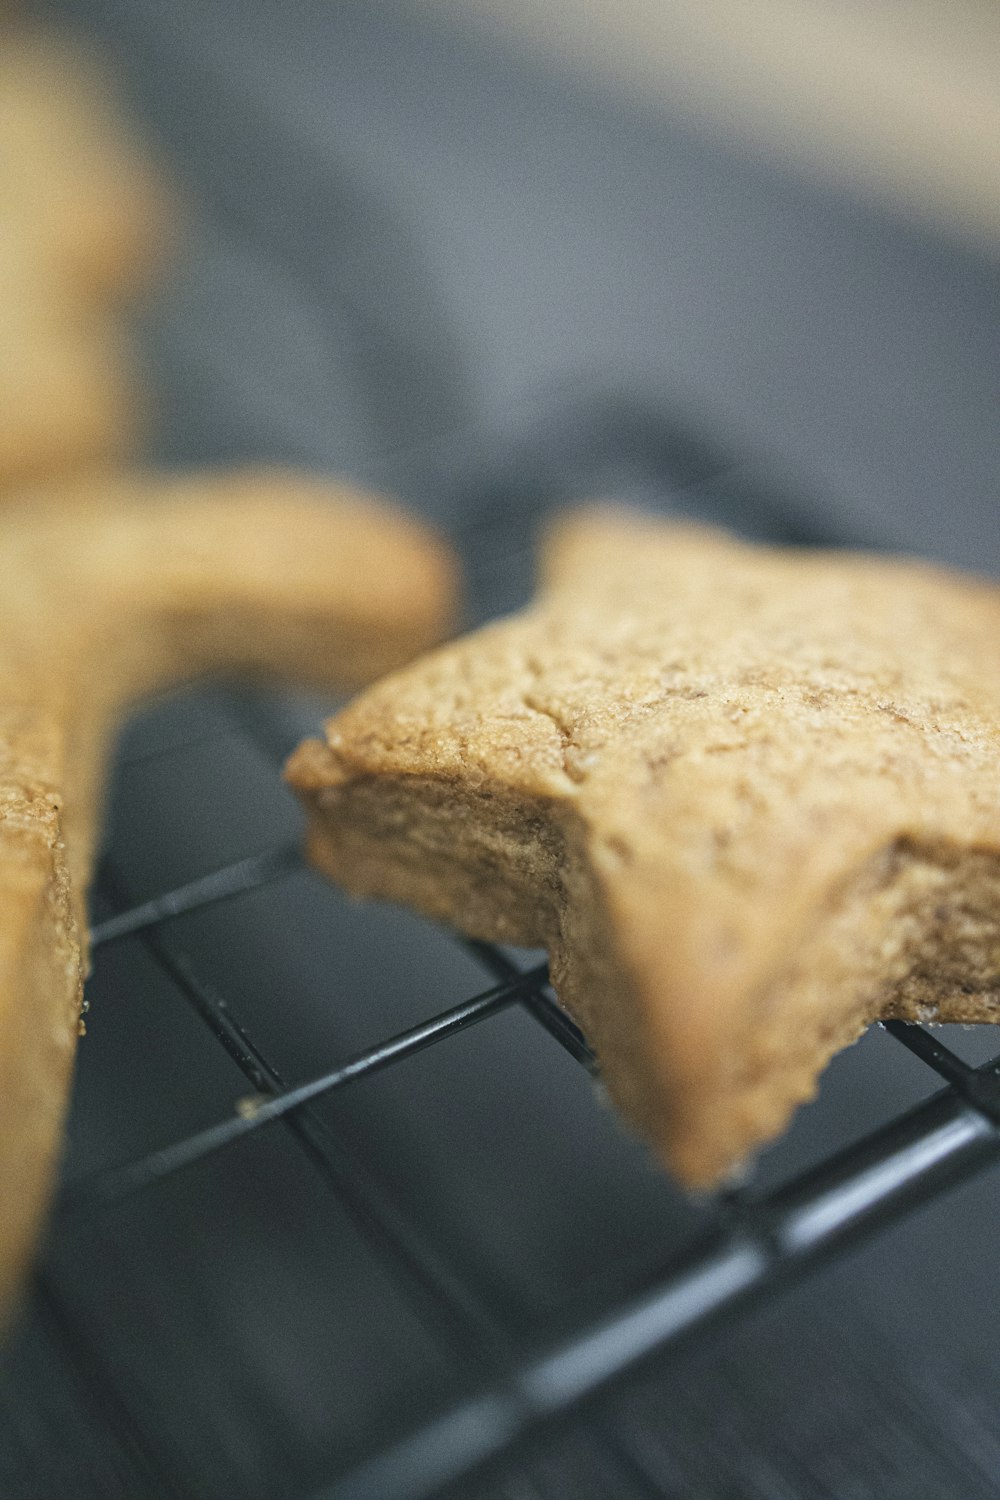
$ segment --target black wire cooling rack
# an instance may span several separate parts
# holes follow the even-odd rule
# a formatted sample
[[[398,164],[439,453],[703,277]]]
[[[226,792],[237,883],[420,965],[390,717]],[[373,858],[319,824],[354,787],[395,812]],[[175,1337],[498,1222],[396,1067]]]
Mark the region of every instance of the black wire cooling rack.
[[[437,1493],[592,1401],[614,1382],[626,1379],[646,1360],[713,1319],[735,1315],[752,1297],[775,1293],[825,1258],[874,1233],[1000,1157],[1000,1057],[973,1069],[920,1026],[888,1022],[884,1029],[938,1074],[948,1085],[931,1099],[748,1209],[732,1194],[719,1199],[715,1230],[691,1255],[621,1303],[610,1315],[578,1329],[529,1361],[495,1372],[492,1380],[400,1442],[321,1491],[332,1500],[412,1500]],[[291,872],[298,857],[292,850],[276,848],[173,890],[96,925],[94,947],[140,932],[147,946],[256,1091],[240,1111],[184,1139],[77,1184],[61,1203],[62,1215],[95,1214],[255,1132],[280,1122],[333,1183],[337,1191],[442,1320],[476,1333],[478,1319],[433,1251],[400,1233],[376,1186],[346,1175],[334,1142],[302,1115],[306,1105],[334,1090],[354,1085],[518,1004],[583,1067],[594,1070],[594,1057],[583,1035],[553,1000],[544,965],[521,970],[496,946],[469,944],[494,982],[482,992],[288,1089],[229,1005],[211,992],[176,954],[163,930],[171,917],[246,892]]]
[[[694,1204],[675,1191],[602,1110],[587,1043],[555,1002],[537,958],[466,942],[386,911],[357,915],[300,861],[297,815],[282,798],[277,764],[319,717],[319,708],[213,690],[152,709],[124,738],[95,898],[91,1034],[81,1047],[63,1183],[29,1307],[0,1371],[0,1500],[411,1500],[445,1493],[468,1500],[829,1499],[830,1494],[975,1500],[996,1494],[995,1368],[962,1384],[957,1367],[970,1350],[993,1346],[985,1214],[966,1258],[967,1297],[946,1296],[934,1250],[955,1253],[950,1223],[919,1242],[919,1264],[906,1265],[890,1227],[999,1157],[1000,1062],[974,1067],[923,1028],[889,1024],[833,1063],[819,1099],[744,1189]],[[849,300],[872,322],[861,344],[883,387],[918,414],[929,409],[907,368],[936,369],[933,456],[950,424],[965,445],[983,388],[971,329],[987,328],[992,285],[915,249],[879,220],[869,232],[755,170],[712,159],[670,131],[638,126],[425,35],[396,7],[132,5],[93,0],[51,8],[87,20],[119,59],[205,217],[192,268],[151,337],[168,396],[160,451],[173,462],[270,454],[364,474],[462,536],[477,618],[511,607],[527,591],[533,518],[552,499],[621,490],[777,542],[875,544],[878,537],[830,535],[810,497],[757,475],[661,412],[660,377],[621,388],[618,281],[641,272],[627,359],[658,371],[663,307],[691,305],[677,335],[719,352],[688,372],[716,410],[740,410],[744,382],[770,370],[778,404],[821,366],[833,371],[791,424],[809,436],[843,423],[839,453],[868,430],[836,387],[852,388],[858,350],[830,333]],[[559,306],[509,349],[492,322],[496,289],[537,255],[541,274],[524,307]],[[490,435],[472,431],[490,358],[510,359],[524,406]],[[844,1321],[829,1286],[863,1240],[886,1246],[874,1289]],[[915,1332],[858,1355],[858,1329],[894,1288],[901,1323]],[[722,319],[774,337],[778,357],[748,361],[701,306],[706,297]],[[539,379],[611,380],[614,397],[524,389],[522,366]],[[729,1340],[751,1370],[742,1385],[724,1359],[691,1378],[696,1359]],[[593,265],[564,306],[550,289],[591,247]],[[797,1311],[792,1284],[827,1264],[824,1294]],[[934,1366],[927,1353],[965,1309],[951,1364]],[[903,453],[907,425],[891,422],[871,455]],[[747,403],[745,431],[768,431],[772,405]],[[622,223],[656,249],[620,255]],[[412,218],[414,183],[428,188],[428,223]],[[934,320],[941,286],[962,323]],[[453,189],[434,189],[443,140]],[[516,158],[523,202],[501,191]],[[465,247],[452,265],[447,226],[457,224]],[[582,334],[577,354],[559,352],[570,323]],[[580,316],[592,292],[608,316]],[[525,120],[527,147],[501,127]],[[932,1383],[906,1386],[907,1361]],[[502,185],[485,214],[481,184]],[[438,106],[455,117],[439,136]]]
[[[792,1282],[998,1160],[1000,1153],[1000,1057],[974,1068],[922,1027],[888,1022],[883,1030],[942,1080],[945,1087],[861,1139],[761,1195],[732,1191],[699,1206],[696,1232],[655,1271],[615,1270],[598,1303],[582,1295],[528,1339],[513,1340],[441,1239],[417,1226],[379,1176],[316,1106],[344,1092],[371,1089],[378,1074],[406,1075],[418,1053],[454,1047],[459,1036],[517,1010],[585,1071],[597,1072],[587,1040],[554,1000],[544,965],[490,945],[451,938],[483,974],[482,988],[346,1055],[317,1057],[312,1075],[291,1086],[236,998],[203,973],[176,932],[185,920],[211,920],[215,943],[226,946],[226,924],[243,901],[267,902],[304,872],[297,844],[281,841],[133,902],[111,855],[100,868],[93,942],[97,972],[117,945],[136,944],[245,1078],[247,1090],[235,1106],[222,1094],[209,1122],[128,1158],[71,1176],[55,1210],[52,1238],[64,1260],[89,1236],[112,1237],[122,1207],[151,1200],[207,1163],[223,1183],[233,1153],[278,1131],[323,1181],[374,1257],[445,1350],[448,1388],[402,1409],[377,1437],[327,1453],[292,1486],[261,1479],[260,1493],[311,1496],[316,1500],[416,1500],[505,1479],[566,1425],[585,1420],[588,1439],[629,1478],[629,1495],[665,1493],[640,1472],[602,1415],[608,1394],[709,1326],[735,1319],[756,1300],[776,1297]],[[257,1493],[213,1478],[203,1459],[168,1463],[158,1448],[155,1421],[137,1410],[135,1396],[63,1293],[60,1272],[49,1265],[38,1275],[38,1313],[78,1373],[81,1391],[142,1475],[142,1493],[186,1495]],[[277,784],[277,762],[296,737],[269,701],[231,694],[218,700],[220,717],[270,765]],[[179,748],[166,744],[145,753],[146,771],[167,768]],[[513,1487],[495,1491],[510,1496],[541,1492]],[[328,1297],[351,1295],[333,1286]]]

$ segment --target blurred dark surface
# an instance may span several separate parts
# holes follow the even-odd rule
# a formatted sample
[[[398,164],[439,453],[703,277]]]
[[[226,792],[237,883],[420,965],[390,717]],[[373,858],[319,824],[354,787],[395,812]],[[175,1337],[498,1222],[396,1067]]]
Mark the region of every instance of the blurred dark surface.
[[[996,483],[1000,313],[996,270],[966,251],[577,85],[438,28],[414,6],[76,0],[64,10],[121,65],[139,111],[187,192],[193,224],[187,254],[146,326],[164,405],[159,457],[172,462],[286,457],[389,487],[454,533],[469,562],[474,619],[514,605],[528,591],[533,524],[547,504],[601,489],[728,521],[752,535],[898,545],[997,571]],[[315,1124],[446,1265],[475,1313],[476,1339],[458,1337],[378,1255],[291,1131],[256,1137],[89,1222],[62,1226],[47,1248],[38,1292],[8,1355],[0,1429],[2,1500],[306,1496],[561,1318],[590,1315],[693,1238],[710,1210],[682,1198],[599,1104],[585,1075],[520,1012],[510,1012],[312,1110]],[[492,1497],[705,1496],[711,1500],[992,1496],[997,1493],[1000,1318],[993,1284],[996,1179],[978,1180],[798,1289],[684,1351],[507,1477],[467,1493]],[[310,874],[301,874],[161,928],[192,973],[226,999],[284,1080],[297,1081],[487,985],[481,970],[450,938],[399,912],[355,907]],[[316,724],[322,705],[203,691],[152,707],[124,735],[110,803],[105,872],[121,906],[298,835],[299,814],[276,774],[281,751]],[[250,1087],[139,937],[97,951],[64,1173],[70,1182],[225,1117]],[[760,1162],[752,1189],[785,1179],[935,1089],[934,1075],[876,1030],[829,1068],[820,1097]],[[952,1044],[985,1057],[991,1041],[968,1032]]]

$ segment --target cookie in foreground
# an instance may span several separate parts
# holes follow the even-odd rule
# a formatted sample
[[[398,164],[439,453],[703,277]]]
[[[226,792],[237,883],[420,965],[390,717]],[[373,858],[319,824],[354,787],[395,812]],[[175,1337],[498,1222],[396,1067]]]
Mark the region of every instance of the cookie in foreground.
[[[311,859],[353,893],[404,902],[482,939],[548,948],[557,994],[594,1043],[610,1097],[684,1184],[713,1186],[783,1128],[796,1106],[813,1095],[822,1066],[876,1017],[977,1022],[1000,1019],[1000,589],[917,562],[831,552],[777,550],[743,544],[724,533],[594,508],[564,517],[549,537],[538,600],[524,612],[442,648],[371,688],[293,755],[287,775],[309,809]]]
[[[331,690],[356,686],[436,641],[451,626],[457,582],[450,554],[436,536],[388,504],[327,482],[283,471],[248,471],[175,477],[122,474],[22,496],[0,514],[4,583],[0,605],[0,1204],[0,1322],[16,1297],[41,1223],[58,1150],[80,1017],[87,948],[85,900],[98,828],[103,767],[115,727],[128,704],[177,682],[219,670],[283,676]]]

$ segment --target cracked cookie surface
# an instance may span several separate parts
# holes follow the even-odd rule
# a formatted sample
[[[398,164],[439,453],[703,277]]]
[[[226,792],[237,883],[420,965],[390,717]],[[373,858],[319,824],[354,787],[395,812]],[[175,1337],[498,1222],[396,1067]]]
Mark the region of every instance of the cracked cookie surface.
[[[876,1017],[975,1021],[1000,1019],[1000,590],[914,561],[751,547],[719,532],[593,509],[562,520],[549,541],[539,599],[528,611],[445,647],[371,688],[293,756],[288,775],[310,809],[313,860],[351,891],[406,902],[479,938],[549,948],[556,991],[595,1044],[610,1096],[683,1182],[711,1186],[783,1127],[795,1107],[813,1094],[823,1064]]]

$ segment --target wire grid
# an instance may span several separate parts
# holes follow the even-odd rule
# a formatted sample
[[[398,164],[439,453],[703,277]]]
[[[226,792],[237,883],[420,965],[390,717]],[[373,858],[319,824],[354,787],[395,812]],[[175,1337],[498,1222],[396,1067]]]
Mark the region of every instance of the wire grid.
[[[874,1234],[1000,1157],[1000,1057],[973,1068],[922,1027],[887,1021],[884,1029],[945,1081],[945,1089],[797,1179],[751,1203],[737,1193],[719,1195],[713,1206],[712,1227],[694,1250],[621,1298],[614,1309],[553,1339],[540,1353],[511,1353],[490,1316],[436,1247],[402,1218],[378,1181],[306,1107],[518,1006],[588,1071],[597,1066],[584,1036],[553,998],[545,966],[521,967],[497,947],[458,938],[492,980],[482,991],[290,1088],[227,1000],[214,992],[170,940],[170,920],[288,878],[302,866],[298,849],[279,845],[134,906],[123,904],[121,885],[111,868],[101,870],[100,887],[119,911],[93,928],[94,949],[136,935],[243,1073],[253,1091],[234,1114],[138,1159],[88,1176],[68,1189],[56,1210],[62,1223],[91,1219],[241,1140],[280,1124],[333,1188],[374,1251],[404,1278],[414,1299],[450,1339],[470,1393],[433,1420],[318,1491],[314,1500],[421,1500],[522,1453],[589,1404],[600,1441],[613,1449],[619,1442],[600,1417],[601,1396],[706,1324],[734,1317],[755,1298],[774,1293],[850,1244]],[[42,1279],[42,1309],[62,1330],[78,1365],[101,1355],[82,1346],[52,1283]],[[127,1406],[106,1390],[105,1416],[133,1448],[141,1441],[129,1426]],[[274,753],[274,735],[266,729],[266,705],[260,705],[256,725],[241,727]],[[85,1381],[108,1385],[99,1370],[83,1372]],[[654,1493],[648,1482],[633,1474],[639,1493]]]

